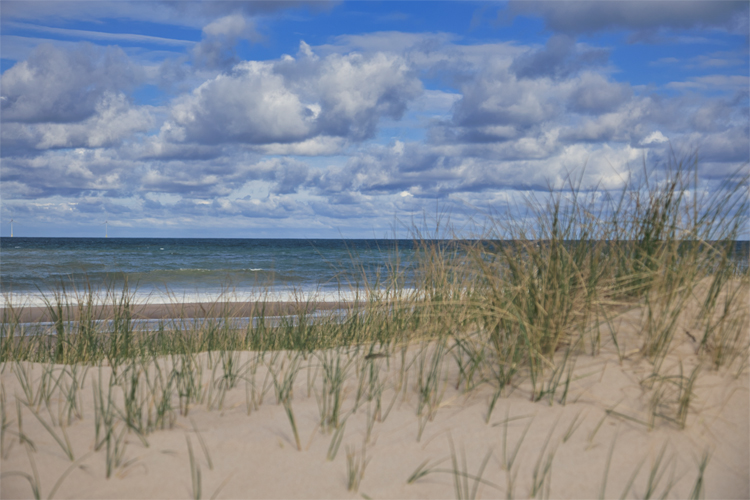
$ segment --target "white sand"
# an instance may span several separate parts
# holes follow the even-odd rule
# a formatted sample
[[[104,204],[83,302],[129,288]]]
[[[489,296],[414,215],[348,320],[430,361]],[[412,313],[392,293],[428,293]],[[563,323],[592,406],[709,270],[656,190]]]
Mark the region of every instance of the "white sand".
[[[706,365],[697,380],[685,429],[657,417],[652,427],[605,411],[609,409],[648,423],[650,392],[639,383],[650,373],[651,365],[633,350],[637,347],[637,312],[624,315],[618,326],[622,352],[632,353],[620,363],[615,348],[604,337],[601,353],[594,357],[584,353],[577,358],[566,405],[560,405],[561,387],[551,405],[548,398],[531,403],[528,380],[504,392],[487,424],[485,420],[492,389],[486,384],[469,393],[454,390],[458,372],[449,354],[446,359],[439,408],[418,442],[416,362],[409,371],[409,378],[384,421],[374,423],[366,449],[367,466],[358,492],[347,491],[347,446],[360,453],[367,433],[368,405],[365,401],[347,420],[342,443],[334,461],[325,459],[333,435],[320,430],[319,406],[314,394],[308,395],[308,376],[313,377],[316,357],[308,358],[297,376],[292,404],[303,449],[298,452],[284,407],[277,404],[270,378],[263,403],[248,414],[244,381],[227,393],[222,410],[208,410],[208,401],[192,406],[188,417],[178,416],[174,428],[148,433],[146,448],[133,432],[127,433],[123,463],[108,480],[105,476],[105,447],[93,453],[95,435],[92,385],[99,377],[98,369],[89,370],[82,395],[83,419],[75,419],[66,430],[78,461],[55,494],[55,498],[183,498],[193,496],[186,436],[190,438],[201,475],[203,497],[230,498],[456,498],[450,442],[454,443],[460,469],[475,475],[488,451],[490,456],[482,477],[476,496],[484,498],[506,498],[511,481],[515,499],[530,497],[535,469],[540,477],[549,456],[552,465],[539,496],[548,494],[553,498],[599,498],[610,448],[615,443],[604,496],[619,499],[634,471],[641,466],[627,497],[644,497],[657,456],[665,446],[653,496],[660,497],[669,486],[668,498],[688,498],[695,487],[701,455],[706,451],[711,455],[704,476],[705,498],[750,498],[749,385],[747,369],[737,376],[738,363],[730,370],[713,371]],[[19,444],[15,398],[26,399],[10,364],[4,366],[0,379],[5,392],[5,411],[9,424],[5,432],[0,493],[1,498],[32,498],[29,480],[15,472],[33,475],[26,449]],[[22,407],[23,431],[37,447],[32,455],[39,474],[41,496],[46,498],[58,480],[72,464],[59,445],[26,407]],[[692,342],[679,328],[675,346],[661,372],[674,371],[681,361],[687,376],[697,360]],[[374,360],[387,384],[382,400],[383,414],[393,399],[399,381],[400,356]],[[353,408],[357,382],[353,364],[345,388],[344,415]],[[439,469],[408,485],[407,478],[427,459]],[[504,469],[504,456],[511,456],[528,424],[529,428],[510,473]],[[48,411],[43,403],[38,414],[49,423],[59,404],[54,396]],[[205,443],[214,467],[210,470],[191,420]],[[208,356],[202,355],[204,383],[209,381]],[[267,370],[260,366],[255,381],[262,385]],[[408,350],[407,362],[419,355],[418,347]],[[34,380],[39,382],[42,366],[34,365]],[[315,390],[321,391],[321,375],[318,369]],[[475,481],[468,477],[470,495]],[[243,361],[255,355],[242,353]]]

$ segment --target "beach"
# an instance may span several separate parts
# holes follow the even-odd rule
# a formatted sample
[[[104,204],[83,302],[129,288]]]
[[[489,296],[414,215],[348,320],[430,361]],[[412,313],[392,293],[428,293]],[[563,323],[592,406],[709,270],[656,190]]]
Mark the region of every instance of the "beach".
[[[114,382],[107,361],[96,367],[4,362],[0,379],[3,390],[2,498],[32,498],[35,486],[42,496],[61,498],[386,498],[596,498],[692,497],[698,491],[704,498],[748,498],[750,388],[746,363],[724,370],[705,368],[695,383],[684,423],[659,417],[659,412],[674,418],[678,402],[665,384],[663,407],[654,413],[653,393],[643,385],[653,367],[638,350],[644,312],[635,308],[620,315],[616,323],[619,346],[604,340],[595,356],[580,351],[557,388],[539,397],[527,376],[505,388],[490,408],[495,393],[488,385],[467,389],[468,381],[459,373],[455,343],[428,340],[376,350],[357,345],[310,352],[214,352],[189,355],[201,394],[180,409],[174,394],[174,412],[147,432],[119,422],[108,436],[100,429],[102,394],[109,394],[120,412],[125,411],[128,389],[135,390],[145,419],[155,419],[158,394],[143,388],[148,375],[152,384],[179,362],[174,356],[121,364]],[[701,364],[685,322],[680,323],[672,351],[663,359],[664,372],[687,374]],[[333,381],[325,375],[335,362],[343,371],[335,423],[329,420]],[[279,385],[291,376],[291,396],[287,401]],[[71,400],[64,395],[75,382],[81,386]],[[141,385],[132,389],[133,369],[142,376]],[[436,378],[434,387],[425,390],[430,369]],[[211,304],[190,306],[206,312]],[[58,385],[44,390],[44,380]],[[234,376],[231,387],[221,383]]]

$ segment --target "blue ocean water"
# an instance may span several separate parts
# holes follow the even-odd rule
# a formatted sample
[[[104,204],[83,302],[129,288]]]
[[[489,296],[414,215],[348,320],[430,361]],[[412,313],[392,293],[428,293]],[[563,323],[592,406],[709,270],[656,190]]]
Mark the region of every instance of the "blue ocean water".
[[[154,302],[213,300],[221,296],[247,300],[269,291],[275,299],[287,300],[303,294],[318,293],[318,299],[335,300],[340,292],[347,294],[358,285],[378,286],[378,276],[384,277],[396,267],[406,279],[402,286],[410,287],[416,247],[412,240],[250,239],[62,238],[0,238],[0,291],[4,297],[12,296],[29,305],[44,305],[42,294],[48,295],[63,286],[70,292],[89,283],[95,289],[103,289],[108,285],[117,290],[127,281],[131,291],[139,298]],[[742,269],[747,269],[750,242],[739,241],[734,244],[734,258]]]
[[[333,294],[341,290],[345,292],[367,280],[371,283],[395,265],[407,271],[414,253],[412,240],[207,239],[101,238],[15,238],[0,238],[0,290],[4,295],[35,296],[65,287],[69,290],[83,287],[87,282],[97,289],[113,284],[117,289],[127,280],[129,288],[142,296],[165,296],[166,292],[181,299],[195,297],[209,299],[228,293],[243,297],[268,290],[286,296],[293,292],[321,292]]]

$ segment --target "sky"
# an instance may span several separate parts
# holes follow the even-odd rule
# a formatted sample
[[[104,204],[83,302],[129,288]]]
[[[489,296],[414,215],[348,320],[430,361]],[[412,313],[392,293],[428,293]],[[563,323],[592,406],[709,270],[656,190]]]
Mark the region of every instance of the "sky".
[[[749,76],[749,3],[724,1],[379,2],[177,1],[3,1],[0,5],[0,235],[9,236],[11,218],[15,237],[104,236],[105,224],[110,237],[367,238],[402,236],[412,222],[446,216],[460,233],[490,214],[498,218],[574,175],[583,190],[616,191],[645,165],[665,169],[671,158],[697,157],[701,190],[709,196],[733,173],[747,170],[750,159]]]

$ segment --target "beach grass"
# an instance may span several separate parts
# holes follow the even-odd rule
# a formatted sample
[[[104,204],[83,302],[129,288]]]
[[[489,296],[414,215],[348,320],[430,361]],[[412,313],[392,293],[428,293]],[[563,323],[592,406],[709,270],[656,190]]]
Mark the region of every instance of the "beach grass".
[[[35,462],[35,441],[23,431],[30,412],[71,462],[76,463],[76,450],[67,433],[78,421],[94,418],[93,455],[102,452],[107,479],[129,467],[128,450],[133,437],[148,449],[149,437],[191,417],[192,409],[223,414],[230,394],[241,391],[247,416],[260,411],[271,388],[288,419],[295,450],[304,451],[299,426],[309,420],[294,412],[301,392],[315,396],[318,432],[330,435],[324,459],[335,460],[353,414],[365,414],[365,436],[359,448],[346,444],[346,489],[355,492],[363,488],[366,468],[378,447],[370,439],[376,423],[383,426],[394,405],[413,404],[417,443],[447,402],[481,393],[487,404],[482,420],[489,425],[499,401],[521,391],[533,403],[562,408],[570,402],[572,388],[584,377],[576,361],[582,356],[597,358],[606,344],[614,348],[618,365],[633,363],[641,398],[647,402],[639,411],[609,407],[588,436],[589,447],[606,418],[641,425],[650,430],[663,425],[684,430],[694,407],[695,386],[704,374],[731,372],[737,377],[746,373],[749,353],[748,256],[735,256],[734,245],[748,219],[747,176],[733,176],[712,197],[702,193],[697,180],[698,163],[687,161],[644,172],[617,193],[582,189],[580,179],[570,178],[566,186],[531,200],[513,215],[492,218],[479,237],[433,238],[445,231],[440,220],[432,232],[414,227],[416,254],[410,287],[396,262],[372,282],[365,277],[349,291],[356,299],[331,312],[316,311],[316,304],[300,295],[287,314],[272,318],[263,295],[253,305],[253,318],[237,328],[236,306],[228,295],[209,305],[210,314],[197,318],[178,314],[150,329],[139,327],[134,287],[65,283],[45,293],[46,325],[22,323],[23,306],[6,297],[0,332],[0,369],[22,392],[8,395],[3,381],[0,455],[5,461],[15,440],[26,452],[31,470],[2,472],[27,479],[32,496],[39,497],[41,488]],[[589,415],[579,412],[563,430],[551,425],[532,465],[527,465],[529,497],[554,497],[555,457]],[[463,447],[459,455],[450,441],[452,469],[440,469],[428,459],[401,482],[413,484],[432,472],[447,471],[453,476],[456,498],[477,498],[483,484],[501,489],[482,477],[494,452],[487,453],[478,467],[470,470]],[[502,450],[495,450],[506,477],[505,497],[518,496],[519,454],[534,420],[533,416],[511,417],[507,405],[503,425]],[[625,485],[622,496],[668,497],[677,482],[665,444],[652,460],[645,483],[637,481],[640,464]],[[201,469],[187,433],[191,496],[199,499],[203,488]],[[709,453],[705,450],[697,462],[692,496],[704,495]],[[610,490],[617,434],[611,441],[600,486],[601,498]],[[512,444],[507,432],[510,422],[529,420]],[[638,323],[636,334],[621,335],[623,317]],[[83,402],[86,382],[91,386],[93,414],[87,414]],[[214,468],[202,436],[190,421],[210,467]],[[11,399],[16,402],[16,432],[12,430]]]

